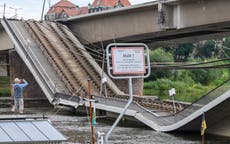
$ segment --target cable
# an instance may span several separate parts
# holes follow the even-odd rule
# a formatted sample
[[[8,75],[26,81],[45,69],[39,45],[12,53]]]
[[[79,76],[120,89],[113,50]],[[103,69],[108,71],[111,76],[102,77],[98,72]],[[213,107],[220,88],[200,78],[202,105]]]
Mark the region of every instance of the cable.
[[[88,57],[88,59],[91,59],[99,62],[103,62],[102,59],[102,58],[95,54],[93,54],[88,51],[84,49],[79,49],[86,52],[92,55],[99,57],[101,59],[93,58]],[[43,25],[40,25],[51,32],[54,32],[51,30],[47,27]],[[82,57],[86,57],[84,55],[74,52],[75,54],[81,56]],[[43,35],[41,36],[46,37],[44,33],[40,33],[40,35]],[[52,40],[51,41],[52,43]],[[53,40],[53,42],[54,42],[54,41]],[[67,42],[67,41],[66,40],[66,42]]]
[[[230,50],[230,48],[226,47],[227,46],[222,45],[222,48],[229,50]]]
[[[223,46],[221,49],[227,58],[230,58],[228,54],[225,52]],[[228,49],[227,48],[227,50],[228,50]],[[230,49],[229,48],[229,50],[230,50]]]
[[[83,85],[85,84],[82,84],[82,85],[76,92],[72,94],[70,98],[66,99],[69,100],[70,100],[83,89]],[[61,112],[59,111],[65,107],[63,106],[59,107],[59,108],[55,113],[56,106],[53,110],[53,114],[55,115],[59,112]],[[87,82],[86,80],[85,83]]]
[[[213,61],[207,62],[202,62],[190,64],[183,64],[179,65],[171,64],[152,64],[152,68],[156,68],[156,65],[161,65],[168,66],[168,69],[177,68],[189,69],[202,68],[214,68],[219,66],[213,66],[197,67],[188,67],[186,66],[202,65],[218,62],[224,61],[226,60],[230,60],[230,58],[224,58],[226,59],[221,59]],[[92,59],[98,62],[107,63],[100,55],[97,54],[101,54],[103,55],[103,53],[101,53],[87,46],[86,46],[90,51],[84,50],[86,49],[79,49],[87,52],[89,53],[89,54],[94,56],[99,57],[99,59],[94,57],[95,58],[87,57],[88,59]],[[46,26],[44,25],[40,25],[43,27],[49,31],[52,32],[54,31],[52,30]],[[85,57],[84,55],[74,52],[77,55],[82,56],[80,57]],[[158,67],[158,68],[162,68],[167,69],[167,67],[159,66]],[[89,52],[92,51],[98,53],[96,54],[95,54],[91,52]],[[115,39],[113,39],[114,43],[116,43]],[[66,36],[63,34],[59,35],[62,36]],[[64,28],[69,31],[65,26]],[[42,32],[41,35],[45,36]],[[218,67],[222,67],[223,66],[221,65]],[[66,40],[63,41],[67,42]],[[225,66],[224,66],[223,67],[227,67]]]
[[[230,64],[221,64],[223,65],[208,66],[157,66],[151,65],[151,68],[153,69],[157,68],[155,69],[207,69],[222,68],[230,68]]]
[[[207,62],[202,62],[191,64],[183,64],[179,66],[187,66],[198,65],[202,65],[212,63],[219,62],[227,60],[230,60],[229,58],[225,58],[227,59],[221,59],[213,61]],[[116,43],[115,39],[113,39],[114,43]],[[164,64],[167,65],[171,65],[169,64]],[[84,40],[83,37],[82,39]],[[230,49],[229,47],[228,49]],[[86,40],[85,39],[85,41],[86,41]],[[178,65],[177,64],[177,66],[178,66]]]
[[[191,63],[191,64],[182,64],[180,66],[192,66],[192,65],[203,65],[204,64],[216,63],[217,62],[227,61],[230,60],[230,58],[223,58],[223,59],[218,59],[218,60],[209,61],[209,62],[198,62],[198,63]],[[164,63],[162,64],[161,62],[160,65],[173,65],[173,64],[170,63],[165,63],[165,64]],[[157,66],[157,63],[156,63]],[[174,65],[175,65],[175,64]],[[177,66],[178,66],[178,65]]]
[[[50,28],[46,26],[41,23],[40,24],[39,22],[40,26],[44,27],[44,28],[52,33],[54,33],[54,31],[50,29]],[[67,36],[63,34],[59,34],[59,36],[65,37]],[[42,32],[41,35],[45,36]],[[66,39],[65,42],[67,42]],[[90,49],[89,46],[88,49]],[[92,51],[94,50],[92,49],[91,49]],[[80,49],[83,50],[85,49]],[[53,42],[55,42],[54,40]],[[35,22],[36,22],[36,21],[35,20]],[[37,23],[38,23],[38,22],[37,21]],[[69,30],[68,29],[68,31],[69,31]],[[55,33],[56,33],[56,32],[55,31]],[[51,39],[51,41],[52,41],[52,40]],[[87,50],[87,52],[88,52],[88,51]]]
[[[97,54],[101,54],[101,55],[104,55],[101,53],[100,52],[97,52],[97,54],[91,53],[90,52],[83,49],[80,49],[82,50],[85,51],[91,54],[92,55],[96,56],[96,57],[99,57]],[[41,24],[42,27],[44,27],[45,29],[53,33],[54,31],[50,29],[49,27],[46,26],[45,25]],[[92,51],[96,52],[97,51],[89,47],[86,48]],[[66,35],[65,35],[63,33],[62,34],[59,34],[59,36],[66,37]],[[64,27],[67,31],[70,31]],[[68,43],[68,41],[64,40],[66,42]],[[60,25],[60,24],[57,24],[57,25]],[[75,41],[71,39],[72,41]],[[77,47],[78,49],[80,48]],[[44,36],[44,34],[42,34]],[[56,32],[55,32],[56,33]],[[101,57],[100,57],[101,58]]]

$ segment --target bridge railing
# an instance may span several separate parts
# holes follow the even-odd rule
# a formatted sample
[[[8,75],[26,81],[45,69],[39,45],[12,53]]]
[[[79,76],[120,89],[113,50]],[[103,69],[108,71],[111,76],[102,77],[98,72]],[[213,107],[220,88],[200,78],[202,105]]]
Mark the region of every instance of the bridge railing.
[[[176,116],[180,119],[181,119],[193,113],[209,103],[225,93],[225,92],[230,91],[230,79],[227,80],[219,86],[209,92],[193,103],[189,105],[180,111],[173,115]],[[170,116],[172,116],[171,114]]]

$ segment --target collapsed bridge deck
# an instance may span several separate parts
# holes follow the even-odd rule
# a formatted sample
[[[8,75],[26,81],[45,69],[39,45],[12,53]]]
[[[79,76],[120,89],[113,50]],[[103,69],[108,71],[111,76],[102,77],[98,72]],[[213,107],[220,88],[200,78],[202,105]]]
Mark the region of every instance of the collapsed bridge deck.
[[[94,59],[67,27],[58,23],[48,22],[27,21],[9,20],[3,19],[1,23],[15,45],[15,49],[19,55],[23,60],[33,75],[50,102],[54,104],[59,104],[77,107],[83,104],[82,99],[87,96],[87,80],[90,79],[91,85],[91,93],[98,102],[95,106],[99,109],[116,113],[120,113],[129,98],[129,96],[123,93],[105,73],[104,76],[108,80],[106,84],[107,90],[107,94],[100,95],[101,79],[101,75],[103,71]],[[230,95],[229,89],[229,82],[226,85],[228,87],[216,95],[215,98],[200,104],[198,103],[192,105],[184,109],[186,105],[179,102],[176,107],[178,111],[184,110],[174,115],[165,116],[165,111],[173,111],[171,103],[159,101],[154,97],[141,97],[135,96],[133,102],[125,114],[125,115],[133,117],[157,131],[170,131],[178,129],[183,130],[189,130],[187,124],[196,125],[197,121],[202,113],[213,109],[214,107],[222,102],[227,100]],[[200,127],[196,127],[190,128],[193,130],[199,130]],[[214,104],[211,106],[207,105],[214,100]],[[89,106],[87,102],[84,106]]]

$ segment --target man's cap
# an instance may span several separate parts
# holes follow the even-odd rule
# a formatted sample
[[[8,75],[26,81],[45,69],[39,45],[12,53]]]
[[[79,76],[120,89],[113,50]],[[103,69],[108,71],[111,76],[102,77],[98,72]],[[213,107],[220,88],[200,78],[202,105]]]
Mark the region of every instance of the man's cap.
[[[15,78],[14,81],[15,83],[19,83],[20,81],[20,79],[19,78]]]

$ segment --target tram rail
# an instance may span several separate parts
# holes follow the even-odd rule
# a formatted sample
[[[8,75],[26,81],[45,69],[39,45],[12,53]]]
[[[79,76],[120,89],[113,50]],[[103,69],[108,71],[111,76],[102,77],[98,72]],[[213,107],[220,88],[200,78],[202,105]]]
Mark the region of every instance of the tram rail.
[[[72,96],[86,96],[88,87],[87,86],[87,80],[90,79],[92,89],[92,93],[95,97],[99,96],[100,92],[101,78],[101,73],[96,66],[95,69],[95,63],[92,63],[93,58],[87,52],[87,50],[82,47],[79,47],[80,43],[68,29],[66,26],[57,23],[49,22],[23,21],[23,25],[36,42],[43,53],[47,58],[68,89],[68,90]],[[158,110],[162,111],[173,112],[173,107],[171,103],[167,102],[161,101],[156,97],[154,98],[138,96],[134,96],[133,102],[139,104],[139,105],[151,110]],[[111,79],[107,85],[107,95],[101,95],[110,99],[114,99],[126,101],[129,99],[129,95],[123,94],[116,88],[112,87],[116,84],[111,84],[112,82]],[[182,110],[185,105],[178,103],[177,102],[176,107],[177,111]]]
[[[129,95],[122,93],[106,74],[103,75],[108,79],[106,86],[109,90],[108,95],[99,95],[100,81],[100,77],[103,71],[87,51],[66,27],[56,23],[46,22],[24,21],[10,20],[2,19],[1,23],[15,45],[15,49],[28,67],[50,102],[55,105],[56,104],[71,106],[77,108],[81,103],[81,99],[87,97],[87,92],[88,88],[86,82],[91,79],[92,86],[92,96],[99,102],[94,104],[99,109],[116,113],[120,113],[127,102],[129,98]],[[153,129],[157,131],[190,130],[198,130],[201,128],[197,126],[197,122],[204,112],[206,112],[206,116],[210,118],[215,114],[216,120],[213,122],[224,119],[228,114],[218,112],[222,109],[226,111],[229,109],[230,85],[230,80],[227,81],[203,97],[192,104],[176,102],[176,114],[174,111],[172,101],[164,101],[160,100],[156,97],[134,96],[133,102],[128,109],[126,115],[134,118],[142,122]],[[84,106],[90,106],[86,101]]]

